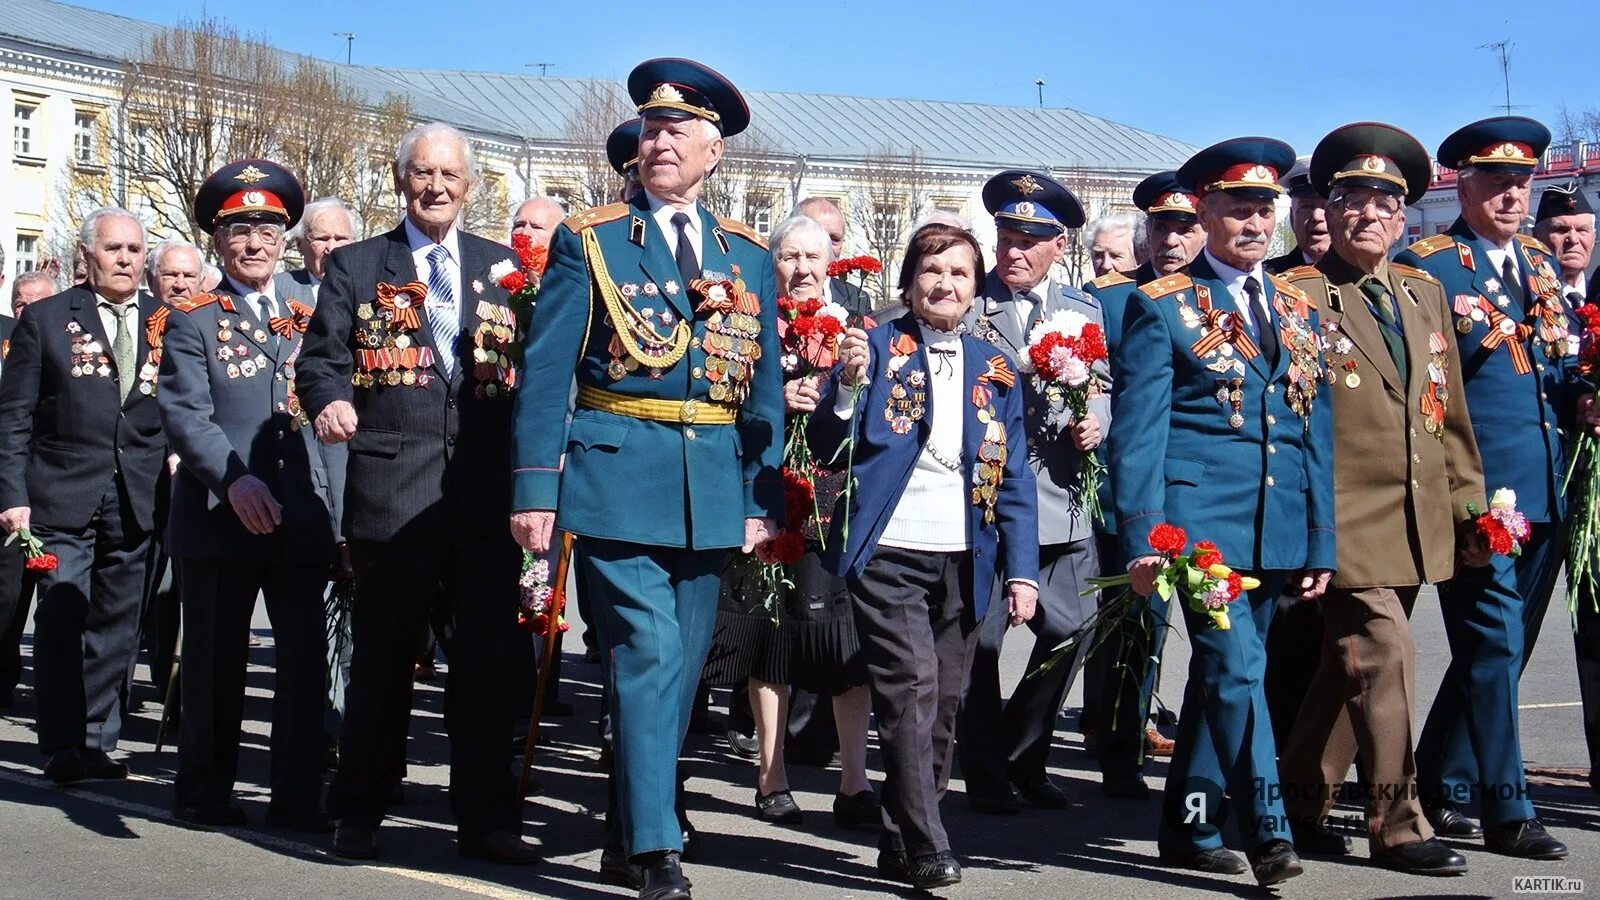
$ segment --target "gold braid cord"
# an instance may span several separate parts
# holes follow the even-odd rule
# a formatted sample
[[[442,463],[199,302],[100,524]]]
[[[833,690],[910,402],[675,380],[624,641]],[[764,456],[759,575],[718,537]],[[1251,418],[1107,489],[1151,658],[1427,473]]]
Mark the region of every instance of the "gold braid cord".
[[[660,369],[670,368],[683,357],[689,346],[691,332],[687,319],[679,319],[668,336],[664,336],[623,298],[609,274],[596,235],[592,229],[585,229],[583,237],[585,253],[597,289],[613,323],[613,328],[628,355],[643,366]]]

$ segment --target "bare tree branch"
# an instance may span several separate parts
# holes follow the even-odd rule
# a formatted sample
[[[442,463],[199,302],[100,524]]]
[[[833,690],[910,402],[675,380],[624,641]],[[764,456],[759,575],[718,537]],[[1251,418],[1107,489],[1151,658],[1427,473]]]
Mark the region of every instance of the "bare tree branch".
[[[883,270],[877,278],[877,292],[880,305],[888,303],[892,272],[902,255],[910,227],[928,205],[933,184],[932,173],[915,148],[904,154],[897,153],[893,146],[887,146],[863,158],[848,204],[848,218],[854,232],[863,238],[869,253],[883,262]]]

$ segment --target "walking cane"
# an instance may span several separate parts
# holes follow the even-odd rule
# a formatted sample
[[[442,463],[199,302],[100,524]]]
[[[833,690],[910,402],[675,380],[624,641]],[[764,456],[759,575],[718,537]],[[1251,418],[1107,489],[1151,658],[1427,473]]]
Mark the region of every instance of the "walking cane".
[[[163,750],[166,727],[171,718],[177,695],[177,689],[181,664],[182,626],[180,621],[177,639],[165,692],[162,710],[155,742],[155,752],[159,753]]]
[[[549,686],[549,678],[552,668],[561,617],[564,612],[568,574],[573,543],[573,534],[564,532],[556,570],[544,646],[537,677],[535,697],[529,719],[530,723],[523,753],[517,795],[519,801],[527,796],[535,749],[539,739],[540,721]]]

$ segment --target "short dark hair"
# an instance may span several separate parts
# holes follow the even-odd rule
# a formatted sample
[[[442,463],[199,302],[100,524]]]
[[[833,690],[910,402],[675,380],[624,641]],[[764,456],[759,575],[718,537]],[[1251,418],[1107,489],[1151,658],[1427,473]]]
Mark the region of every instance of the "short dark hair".
[[[909,240],[900,271],[897,286],[902,302],[909,303],[911,290],[921,258],[928,255],[938,255],[959,244],[964,244],[970,248],[973,254],[975,268],[974,277],[981,282],[987,270],[983,251],[976,238],[970,231],[940,222],[932,222],[916,230]]]

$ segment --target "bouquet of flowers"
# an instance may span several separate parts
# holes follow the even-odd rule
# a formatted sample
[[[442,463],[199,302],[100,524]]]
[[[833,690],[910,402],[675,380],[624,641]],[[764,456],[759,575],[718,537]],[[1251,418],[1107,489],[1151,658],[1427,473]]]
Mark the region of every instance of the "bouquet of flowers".
[[[557,603],[557,592],[552,584],[550,560],[524,550],[521,572],[518,580],[519,600],[518,625],[524,629],[540,636],[547,636],[553,620],[558,633],[567,631],[569,626],[564,617],[564,603]]]
[[[1486,512],[1480,511],[1475,504],[1469,503],[1467,507],[1468,514],[1474,517],[1476,532],[1484,537],[1491,551],[1496,554],[1516,558],[1521,555],[1522,547],[1529,539],[1531,531],[1527,518],[1516,508],[1516,494],[1507,487],[1496,490],[1490,500],[1490,509]]]
[[[491,267],[489,275],[497,285],[509,292],[511,307],[515,315],[519,339],[511,343],[507,350],[517,365],[521,363],[523,351],[521,337],[526,335],[544,271],[548,263],[547,248],[533,246],[530,238],[522,233],[512,236],[512,247],[518,258],[516,265],[504,260]]]
[[[1589,428],[1580,426],[1576,439],[1570,449],[1570,459],[1563,483],[1570,517],[1570,530],[1567,560],[1569,612],[1575,629],[1578,595],[1586,592],[1591,603],[1600,608],[1600,462],[1597,458],[1600,442]],[[1576,308],[1576,315],[1582,324],[1577,363],[1578,373],[1594,388],[1600,378],[1600,307],[1590,304]]]
[[[1036,388],[1053,406],[1064,405],[1075,423],[1087,415],[1089,398],[1102,390],[1091,367],[1108,359],[1108,352],[1103,328],[1073,310],[1058,310],[1038,322],[1028,334],[1027,361],[1031,367]],[[1098,498],[1099,485],[1105,466],[1094,453],[1085,454],[1078,478],[1069,492],[1075,510],[1085,513],[1097,522],[1103,517]]]
[[[1260,588],[1260,580],[1239,574],[1226,565],[1222,554],[1211,541],[1199,541],[1189,548],[1187,535],[1182,528],[1161,522],[1152,528],[1148,536],[1149,546],[1164,559],[1155,581],[1155,592],[1165,601],[1179,595],[1190,609],[1207,616],[1215,630],[1228,630],[1231,626],[1227,607],[1246,591]],[[1054,648],[1051,656],[1033,674],[1045,671],[1067,658],[1077,646],[1098,633],[1104,639],[1124,620],[1137,614],[1140,598],[1131,589],[1131,575],[1088,578],[1091,588],[1083,593],[1084,597],[1113,586],[1129,588],[1113,600],[1102,604],[1081,625]]]
[[[34,536],[28,528],[21,528],[11,534],[6,541],[8,545],[16,541],[21,540],[21,549],[25,558],[25,571],[29,573],[37,573],[56,570],[59,565],[58,557],[53,553],[45,551],[42,542]]]

